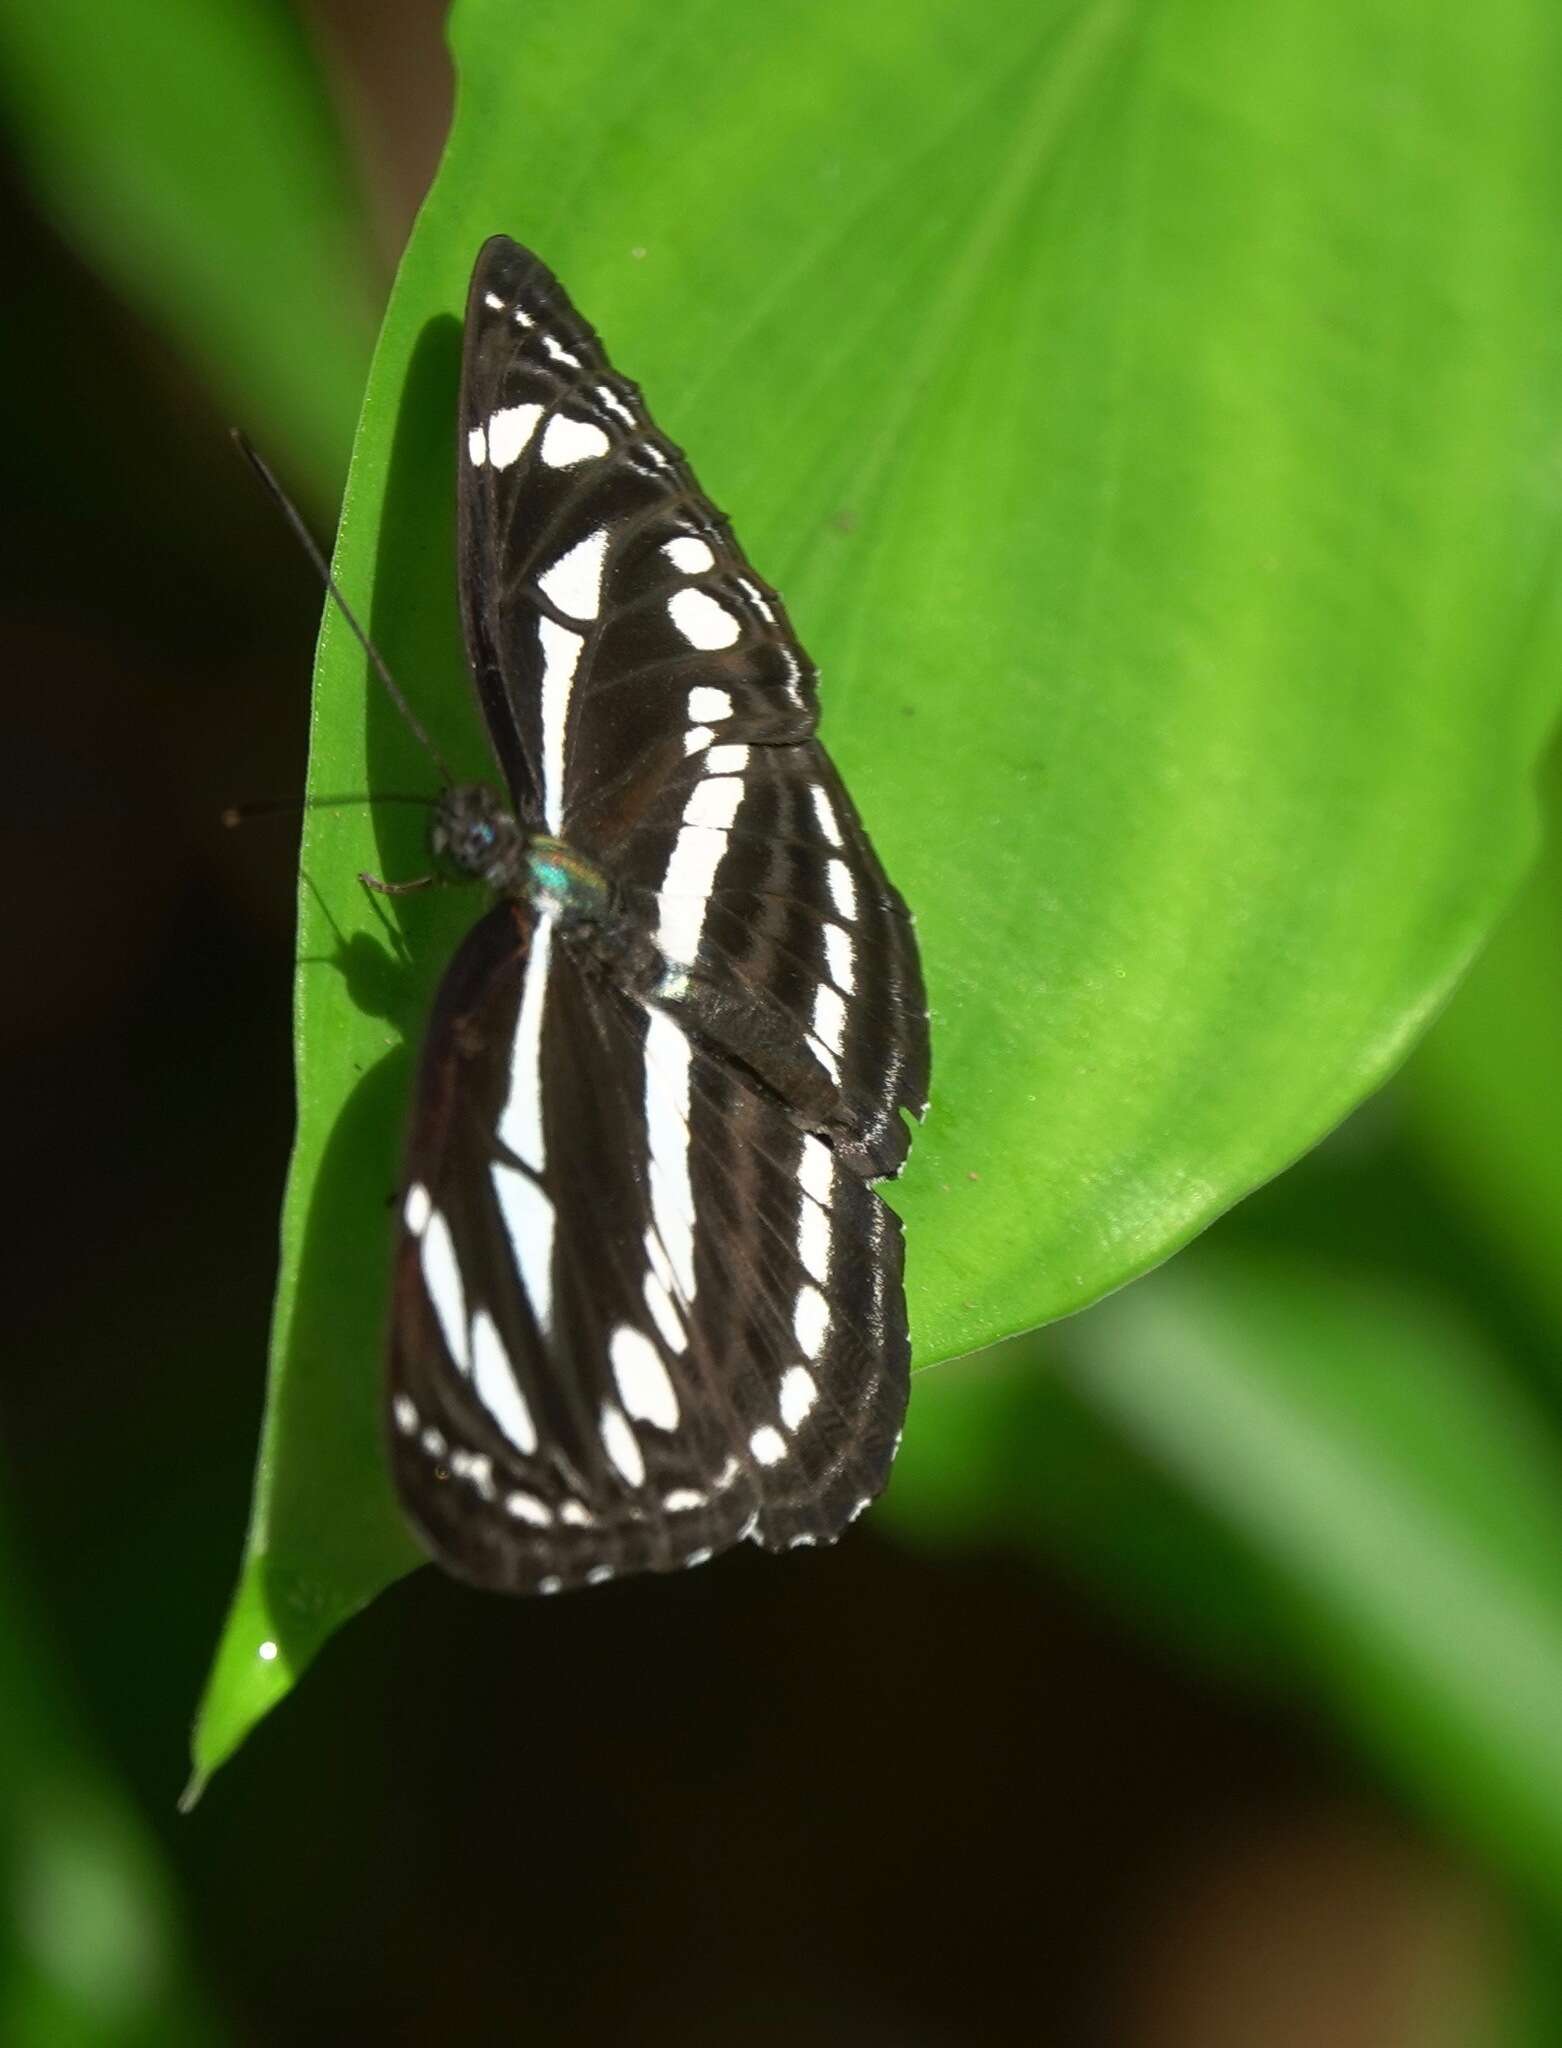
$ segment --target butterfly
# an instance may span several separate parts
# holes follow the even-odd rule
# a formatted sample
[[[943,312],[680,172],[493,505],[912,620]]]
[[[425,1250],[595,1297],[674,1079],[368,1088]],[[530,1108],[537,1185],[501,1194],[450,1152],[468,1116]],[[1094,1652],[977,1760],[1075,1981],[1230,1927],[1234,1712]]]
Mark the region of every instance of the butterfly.
[[[913,928],[816,733],[816,677],[783,608],[546,265],[501,235],[483,245],[470,284],[459,401],[458,576],[468,661],[505,790],[448,782],[432,811],[431,850],[442,875],[481,881],[494,897],[442,977],[415,1082],[396,1221],[387,1398],[391,1466],[403,1509],[431,1555],[458,1577],[490,1589],[547,1594],[638,1571],[690,1567],[747,1538],[772,1551],[832,1541],[884,1486],[904,1425],[909,1363],[900,1224],[872,1184],[900,1169],[929,1081],[927,1009]]]

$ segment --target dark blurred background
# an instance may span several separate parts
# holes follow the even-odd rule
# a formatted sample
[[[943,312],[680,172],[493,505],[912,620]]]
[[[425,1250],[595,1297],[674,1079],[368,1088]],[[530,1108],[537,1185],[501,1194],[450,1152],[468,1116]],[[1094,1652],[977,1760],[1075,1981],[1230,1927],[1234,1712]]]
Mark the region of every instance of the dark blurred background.
[[[1503,2038],[1539,1956],[1525,1909],[1400,1807],[1280,1670],[1194,1653],[1071,1563],[993,1532],[943,1547],[870,1525],[830,1556],[780,1566],[746,1555],[685,1578],[519,1612],[419,1572],[346,1630],[185,1819],[176,1816],[188,1726],[240,1553],[260,1411],[278,1212],[291,1132],[289,985],[296,835],[288,820],[223,832],[225,803],[301,789],[318,587],[228,447],[226,414],[191,371],[40,219],[15,168],[0,187],[9,283],[0,393],[13,515],[0,561],[11,969],[3,1011],[13,1162],[11,1333],[2,1399],[10,1917],[0,1945],[0,2039],[40,2040],[795,2042],[1124,2044],[1124,2048],[1379,2048]],[[383,291],[440,147],[451,89],[435,0],[318,0],[303,15],[372,226],[371,289]],[[1235,1242],[1367,1241],[1392,1265],[1402,1242],[1488,1304],[1518,1357],[1541,1345],[1400,1148],[1390,1107],[1226,1225]],[[80,1788],[80,1815],[45,1828],[16,1788],[36,1770]]]

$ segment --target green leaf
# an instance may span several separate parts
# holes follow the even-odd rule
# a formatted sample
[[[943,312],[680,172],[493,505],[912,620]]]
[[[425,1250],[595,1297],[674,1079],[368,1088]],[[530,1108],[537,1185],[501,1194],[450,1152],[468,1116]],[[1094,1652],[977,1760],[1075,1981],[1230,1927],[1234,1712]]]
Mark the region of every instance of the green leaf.
[[[1080,1318],[1066,1336],[1073,1385],[1106,1419],[1222,1520],[1261,1564],[1292,1588],[1297,1662],[1407,1788],[1556,1908],[1562,1907],[1562,1749],[1556,1738],[1562,1690],[1562,1456],[1544,1418],[1525,1403],[1502,1365],[1443,1302],[1331,1271],[1318,1261],[1226,1257],[1202,1246],[1198,1255]]]
[[[1479,13],[1407,0],[1210,7],[1204,0],[800,5],[730,19],[709,5],[465,3],[452,16],[461,99],[444,163],[401,267],[366,397],[337,557],[342,580],[458,764],[484,765],[454,624],[450,543],[457,324],[474,251],[497,228],[535,244],[561,272],[787,599],[824,676],[825,733],[920,924],[935,1019],[935,1100],[902,1188],[917,1355],[929,1363],[1077,1308],[1156,1262],[1318,1137],[1389,1071],[1452,985],[1514,882],[1533,837],[1526,781],[1555,695],[1554,635],[1536,624],[1555,526],[1556,334],[1562,327],[1551,92],[1562,22],[1545,0],[1496,0]],[[375,1414],[387,1247],[370,1225],[394,1187],[406,1048],[470,905],[414,899],[393,916],[362,897],[356,870],[418,871],[417,825],[392,809],[310,818],[297,1007],[301,1123],[286,1216],[272,1393],[241,1599],[196,1744],[209,1771],[327,1635],[409,1561],[381,1475]],[[314,788],[425,786],[429,777],[337,621],[326,621],[317,672]]]
[[[263,0],[51,0],[0,9],[0,100],[36,195],[66,235],[152,326],[168,331],[202,367],[226,406],[324,498],[339,487],[372,340],[372,292],[360,209],[347,177],[325,93],[294,10]],[[61,421],[60,459],[80,457],[71,422]]]

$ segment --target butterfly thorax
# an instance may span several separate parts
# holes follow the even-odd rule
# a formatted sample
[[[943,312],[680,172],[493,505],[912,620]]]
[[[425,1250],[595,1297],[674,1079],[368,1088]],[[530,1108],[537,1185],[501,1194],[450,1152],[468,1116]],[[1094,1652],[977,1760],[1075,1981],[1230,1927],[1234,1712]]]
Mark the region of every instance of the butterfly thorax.
[[[604,872],[557,837],[527,832],[488,785],[468,784],[446,789],[436,805],[429,838],[435,860],[454,876],[482,881],[497,894],[525,903],[576,942],[580,957],[593,959],[623,993],[677,1017],[705,1043],[720,1048],[784,1104],[799,1128],[826,1134],[850,1151],[860,1139],[856,1118],[795,1020],[766,992],[731,974],[717,977],[665,954],[641,916],[628,908]]]
[[[614,909],[612,886],[601,871],[562,842],[540,834],[527,838],[524,857],[525,893],[538,911],[556,916],[562,924],[606,925]]]
[[[491,788],[482,784],[465,784],[447,789],[436,804],[430,831],[431,850],[436,863],[454,876],[481,881],[496,893],[527,901],[538,911],[557,918],[564,925],[603,925],[612,918],[613,892],[605,874],[558,839],[526,831]]]

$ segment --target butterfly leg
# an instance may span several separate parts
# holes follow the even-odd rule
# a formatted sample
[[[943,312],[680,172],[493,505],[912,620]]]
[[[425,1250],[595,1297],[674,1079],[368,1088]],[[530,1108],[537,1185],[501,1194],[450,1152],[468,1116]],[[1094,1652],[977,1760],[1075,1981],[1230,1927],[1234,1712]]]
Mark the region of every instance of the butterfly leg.
[[[362,885],[374,892],[389,896],[398,896],[413,893],[439,884],[442,878],[435,875],[428,875],[403,882],[388,882],[361,870],[357,877]]]

